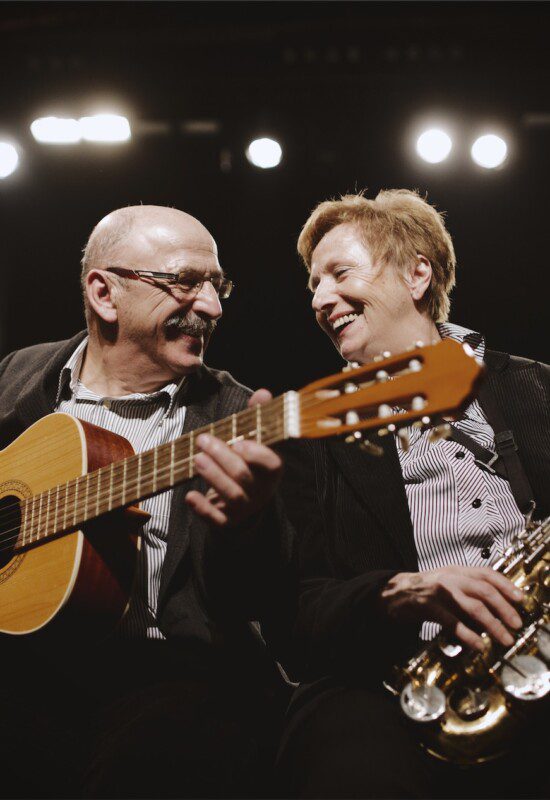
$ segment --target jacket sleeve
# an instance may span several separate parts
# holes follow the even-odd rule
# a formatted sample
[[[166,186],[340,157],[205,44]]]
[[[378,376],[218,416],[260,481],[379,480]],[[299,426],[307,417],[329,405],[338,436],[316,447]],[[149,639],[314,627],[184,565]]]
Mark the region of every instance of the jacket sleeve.
[[[416,626],[398,626],[382,617],[377,607],[378,596],[381,589],[398,570],[372,569],[351,577],[340,577],[330,556],[332,531],[328,527],[326,512],[326,499],[323,495],[324,471],[329,468],[320,445],[301,442],[285,447],[285,474],[282,491],[288,516],[296,532],[299,579],[299,594],[297,614],[293,632],[293,647],[302,680],[314,680],[325,675],[338,674],[350,678],[379,681],[385,677],[393,664],[398,663],[418,646],[418,630]]]

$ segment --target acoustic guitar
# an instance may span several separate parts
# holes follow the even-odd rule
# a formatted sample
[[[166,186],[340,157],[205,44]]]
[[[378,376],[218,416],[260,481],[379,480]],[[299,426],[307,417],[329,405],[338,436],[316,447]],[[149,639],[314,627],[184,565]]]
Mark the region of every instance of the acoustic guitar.
[[[149,516],[137,506],[140,501],[194,477],[195,439],[201,432],[208,432],[230,444],[247,439],[270,445],[292,438],[314,438],[340,435],[375,452],[378,445],[363,437],[366,431],[382,436],[412,424],[432,426],[444,418],[452,418],[471,402],[483,371],[469,347],[447,339],[433,346],[421,347],[316,381],[297,392],[291,390],[265,404],[241,411],[148,451],[136,455],[128,441],[120,436],[61,412],[48,415],[30,427],[0,454],[0,632],[13,635],[34,634],[43,631],[86,631],[86,636],[109,633],[122,618],[129,601],[140,538],[139,527]]]

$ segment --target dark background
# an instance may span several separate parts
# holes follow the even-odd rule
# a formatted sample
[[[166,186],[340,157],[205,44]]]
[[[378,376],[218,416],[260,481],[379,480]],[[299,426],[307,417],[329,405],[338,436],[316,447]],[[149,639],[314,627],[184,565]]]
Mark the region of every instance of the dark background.
[[[11,136],[21,144],[20,170],[0,183],[1,255],[0,355],[32,343],[68,337],[83,326],[78,280],[80,251],[93,225],[111,209],[140,202],[175,206],[200,217],[218,240],[222,265],[238,285],[209,351],[208,364],[228,369],[250,386],[266,385],[279,393],[340,368],[340,359],[314,322],[294,243],[309,212],[318,201],[355,189],[417,188],[447,214],[460,265],[450,319],[483,331],[493,347],[548,361],[547,307],[550,111],[549,3],[344,2],[189,2],[1,3],[0,8],[0,138]],[[101,100],[131,118],[132,142],[116,145],[83,144],[59,147],[35,144],[28,127],[33,119],[50,113],[77,117],[94,110]],[[438,166],[420,162],[413,149],[422,122],[447,123],[456,140],[450,159]],[[482,170],[469,158],[470,143],[491,124],[508,139],[511,154],[501,170]],[[280,140],[285,156],[280,168],[262,171],[247,163],[243,151],[253,137],[268,134]],[[214,134],[187,133],[181,126],[193,120],[215,121]]]

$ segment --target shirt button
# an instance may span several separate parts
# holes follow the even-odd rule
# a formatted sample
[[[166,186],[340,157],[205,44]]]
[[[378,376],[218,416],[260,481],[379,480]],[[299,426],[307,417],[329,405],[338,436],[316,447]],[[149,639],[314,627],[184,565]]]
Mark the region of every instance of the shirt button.
[[[463,451],[459,451],[455,453],[455,458],[459,459],[463,459],[465,456],[465,452]]]
[[[489,547],[483,547],[480,554],[483,559],[487,559],[491,556],[491,551]]]
[[[110,409],[111,405],[111,400],[107,398],[103,400],[103,404],[106,409]]]
[[[477,498],[472,502],[472,507],[477,509],[478,508],[482,505],[482,503],[481,499]]]

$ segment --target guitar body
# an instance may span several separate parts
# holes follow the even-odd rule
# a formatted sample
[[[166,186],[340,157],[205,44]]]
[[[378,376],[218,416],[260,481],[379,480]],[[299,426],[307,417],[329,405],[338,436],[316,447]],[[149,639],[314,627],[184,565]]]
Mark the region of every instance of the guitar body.
[[[117,511],[86,524],[85,528],[37,543],[24,551],[14,554],[12,547],[20,525],[19,500],[45,491],[85,473],[134,454],[130,443],[124,438],[66,414],[59,413],[50,415],[37,422],[0,453],[0,631],[9,634],[39,634],[47,624],[49,634],[72,635],[105,635],[114,629],[127,607],[132,585],[139,542],[136,525],[148,516],[137,508]]]

